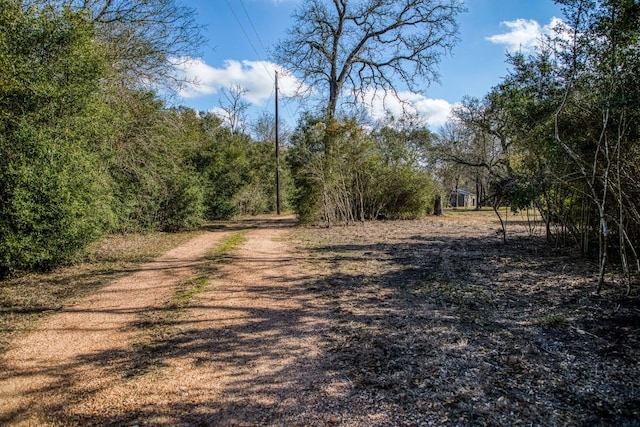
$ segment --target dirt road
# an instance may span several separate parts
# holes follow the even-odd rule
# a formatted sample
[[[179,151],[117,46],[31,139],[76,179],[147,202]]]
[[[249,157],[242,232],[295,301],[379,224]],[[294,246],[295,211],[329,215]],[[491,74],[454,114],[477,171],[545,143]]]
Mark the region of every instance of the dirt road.
[[[277,220],[245,233],[243,245],[210,273],[209,284],[178,315],[168,316],[161,314],[181,283],[195,275],[207,261],[205,256],[234,231],[207,232],[126,277],[111,284],[85,300],[52,316],[41,329],[23,338],[0,358],[0,424],[19,425],[241,425],[268,424],[276,418],[293,420],[302,412],[298,405],[310,391],[316,398],[325,386],[331,389],[331,380],[324,377],[318,366],[318,333],[323,327],[322,308],[315,305],[300,287],[305,274],[283,240],[292,220]]]
[[[627,296],[623,285],[612,282],[601,296],[593,296],[593,264],[567,249],[549,246],[527,219],[511,221],[507,245],[496,233],[497,223],[490,213],[460,212],[438,219],[360,224],[348,227],[292,229],[292,219],[240,221],[203,234],[87,298],[50,316],[38,330],[17,340],[0,358],[0,425],[67,426],[352,426],[603,425],[638,426],[640,402],[640,316],[638,287]]]

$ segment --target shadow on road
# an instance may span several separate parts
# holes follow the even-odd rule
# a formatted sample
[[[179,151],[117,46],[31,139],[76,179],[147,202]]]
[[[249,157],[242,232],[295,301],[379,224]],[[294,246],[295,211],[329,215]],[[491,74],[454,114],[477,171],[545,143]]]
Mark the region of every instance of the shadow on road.
[[[54,406],[41,401],[43,409],[61,423],[88,425],[173,425],[196,426],[221,425],[325,425],[335,413],[345,425],[419,425],[430,422],[440,425],[638,425],[640,400],[637,393],[640,370],[637,360],[640,326],[636,299],[592,297],[584,272],[592,266],[569,253],[554,250],[535,239],[516,238],[508,245],[500,244],[490,230],[479,227],[462,236],[456,231],[416,222],[386,223],[334,230],[305,229],[315,243],[306,252],[291,252],[281,258],[256,254],[230,255],[226,261],[252,271],[252,275],[216,277],[235,283],[220,294],[212,291],[193,301],[186,315],[164,322],[165,336],[134,346],[85,355],[53,371],[46,367],[27,375],[55,378],[36,391],[41,395],[66,393]],[[110,383],[84,384],[79,368],[88,366],[122,382],[125,388],[154,375],[176,374],[162,381],[160,389],[142,389],[131,409],[81,413],[70,408],[90,395],[99,396],[110,387]],[[264,218],[210,226],[210,230],[268,229],[290,231],[296,222],[291,218]],[[178,378],[197,374],[203,381],[185,389]],[[195,372],[171,371],[186,359]],[[3,414],[2,422],[20,420],[21,413]],[[146,404],[145,391],[162,399]],[[312,412],[318,417],[315,421],[301,416]],[[251,298],[268,304],[249,304]],[[4,372],[2,378],[20,373]]]

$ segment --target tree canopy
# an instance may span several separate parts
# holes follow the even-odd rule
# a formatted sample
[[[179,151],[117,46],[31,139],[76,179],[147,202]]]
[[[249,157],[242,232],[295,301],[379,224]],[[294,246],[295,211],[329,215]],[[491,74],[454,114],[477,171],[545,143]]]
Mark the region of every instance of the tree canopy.
[[[404,84],[408,90],[421,93],[431,81],[438,78],[437,65],[442,55],[452,49],[457,41],[457,15],[464,11],[463,2],[456,0],[310,0],[302,3],[294,15],[294,22],[287,37],[276,49],[277,60],[297,74],[306,85],[321,94],[326,103],[325,113],[330,117],[335,116],[339,100],[346,90],[350,96],[362,100],[368,90],[377,90],[394,93]]]
[[[151,83],[172,87],[181,84],[176,79],[175,64],[184,58],[196,56],[204,42],[200,25],[196,23],[195,11],[173,0],[22,0],[24,8],[47,8],[57,10],[64,8],[83,14],[96,29],[96,36],[112,69],[117,75],[115,81],[140,88]]]
[[[105,233],[155,230],[172,231],[197,227],[205,220],[247,213],[260,213],[270,210],[273,191],[263,183],[273,182],[274,164],[269,143],[255,143],[247,134],[229,128],[209,113],[199,113],[187,108],[171,108],[154,92],[155,83],[165,78],[172,65],[169,57],[184,52],[175,37],[186,42],[200,39],[189,12],[170,0],[153,0],[148,2],[106,1],[0,0],[0,147],[0,276],[23,270],[47,269],[72,260],[90,243]]]
[[[532,205],[541,211],[546,222],[548,238],[560,244],[572,242],[585,253],[597,256],[600,267],[598,290],[603,287],[605,268],[611,255],[621,265],[628,283],[632,271],[640,273],[640,207],[638,203],[640,132],[640,57],[637,46],[640,39],[640,6],[633,0],[562,0],[565,26],[553,37],[547,38],[536,53],[529,55],[519,52],[508,56],[513,69],[484,99],[464,103],[454,116],[455,126],[464,129],[451,138],[443,132],[440,147],[442,158],[461,166],[485,170],[488,190],[486,199],[495,205],[507,205],[516,210]]]

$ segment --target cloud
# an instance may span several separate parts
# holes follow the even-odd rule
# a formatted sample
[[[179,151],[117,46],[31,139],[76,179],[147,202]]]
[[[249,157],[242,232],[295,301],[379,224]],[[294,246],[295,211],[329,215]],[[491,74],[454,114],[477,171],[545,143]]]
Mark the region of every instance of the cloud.
[[[274,94],[274,74],[278,71],[279,94],[283,97],[293,97],[302,92],[310,92],[309,87],[303,87],[298,79],[279,65],[265,61],[248,61],[226,60],[221,68],[214,67],[197,58],[174,58],[173,62],[177,76],[193,83],[187,84],[178,92],[181,97],[189,99],[218,94],[221,90],[239,86],[245,90],[242,96],[243,100],[258,106],[264,105]],[[416,115],[432,128],[443,125],[447,120],[453,106],[445,100],[428,98],[422,95],[410,92],[399,92],[399,98],[371,90],[364,95],[363,101],[371,117],[375,120],[382,120],[391,116],[399,118],[407,113]]]
[[[396,118],[400,118],[406,114],[417,115],[420,119],[424,120],[429,127],[434,128],[444,125],[447,121],[454,105],[445,100],[428,98],[423,95],[411,92],[399,92],[397,97],[390,95],[385,96],[382,92],[370,90],[364,96],[364,102],[372,119],[377,120],[383,120],[391,115]]]
[[[300,87],[300,82],[290,73],[279,65],[266,61],[248,61],[226,60],[222,68],[212,67],[199,58],[174,58],[172,61],[178,77],[190,81],[178,93],[184,98],[196,98],[217,93],[221,90],[239,86],[244,89],[243,99],[254,105],[262,105],[274,94],[275,71],[279,72],[279,94],[284,97],[294,97]]]
[[[505,21],[500,24],[506,27],[510,30],[505,33],[494,35],[485,39],[495,44],[505,45],[508,51],[515,51],[532,52],[539,46],[544,36],[555,36],[563,33],[563,30],[566,26],[560,18],[553,17],[547,25],[542,26],[535,20],[519,19],[512,21]]]

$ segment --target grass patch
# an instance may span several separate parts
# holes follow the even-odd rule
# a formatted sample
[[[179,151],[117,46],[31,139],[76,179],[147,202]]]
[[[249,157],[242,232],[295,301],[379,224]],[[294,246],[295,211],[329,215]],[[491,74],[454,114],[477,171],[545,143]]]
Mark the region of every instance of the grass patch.
[[[549,315],[542,318],[540,322],[541,325],[550,328],[554,329],[558,329],[564,327],[569,324],[569,318],[562,314],[552,314],[554,315]]]
[[[239,248],[245,241],[245,237],[249,230],[241,230],[233,234],[223,241],[217,246],[210,250],[206,257],[207,262],[198,268],[196,275],[182,281],[178,286],[176,291],[168,305],[171,308],[181,309],[187,307],[193,298],[203,291],[208,287],[210,279],[210,275],[218,268],[220,264],[225,262],[227,254]]]
[[[246,234],[251,230],[242,230],[232,234],[229,238],[222,242],[219,246],[215,248],[210,252],[209,257],[215,258],[228,252],[239,248],[242,243],[244,243]]]
[[[132,326],[141,333],[132,345],[133,354],[129,362],[129,368],[125,376],[130,377],[143,375],[151,371],[155,368],[164,366],[164,361],[173,350],[172,343],[178,335],[175,326],[185,314],[194,298],[208,289],[211,277],[221,264],[227,262],[229,253],[237,249],[244,243],[246,233],[250,230],[242,230],[234,233],[217,246],[210,250],[205,258],[206,262],[199,267],[193,276],[187,278],[178,283],[176,290],[169,300],[163,305],[148,311],[140,315],[138,321]]]
[[[188,306],[194,297],[205,290],[209,284],[209,277],[206,275],[201,275],[189,279],[180,284],[170,303],[170,308],[182,309]]]

